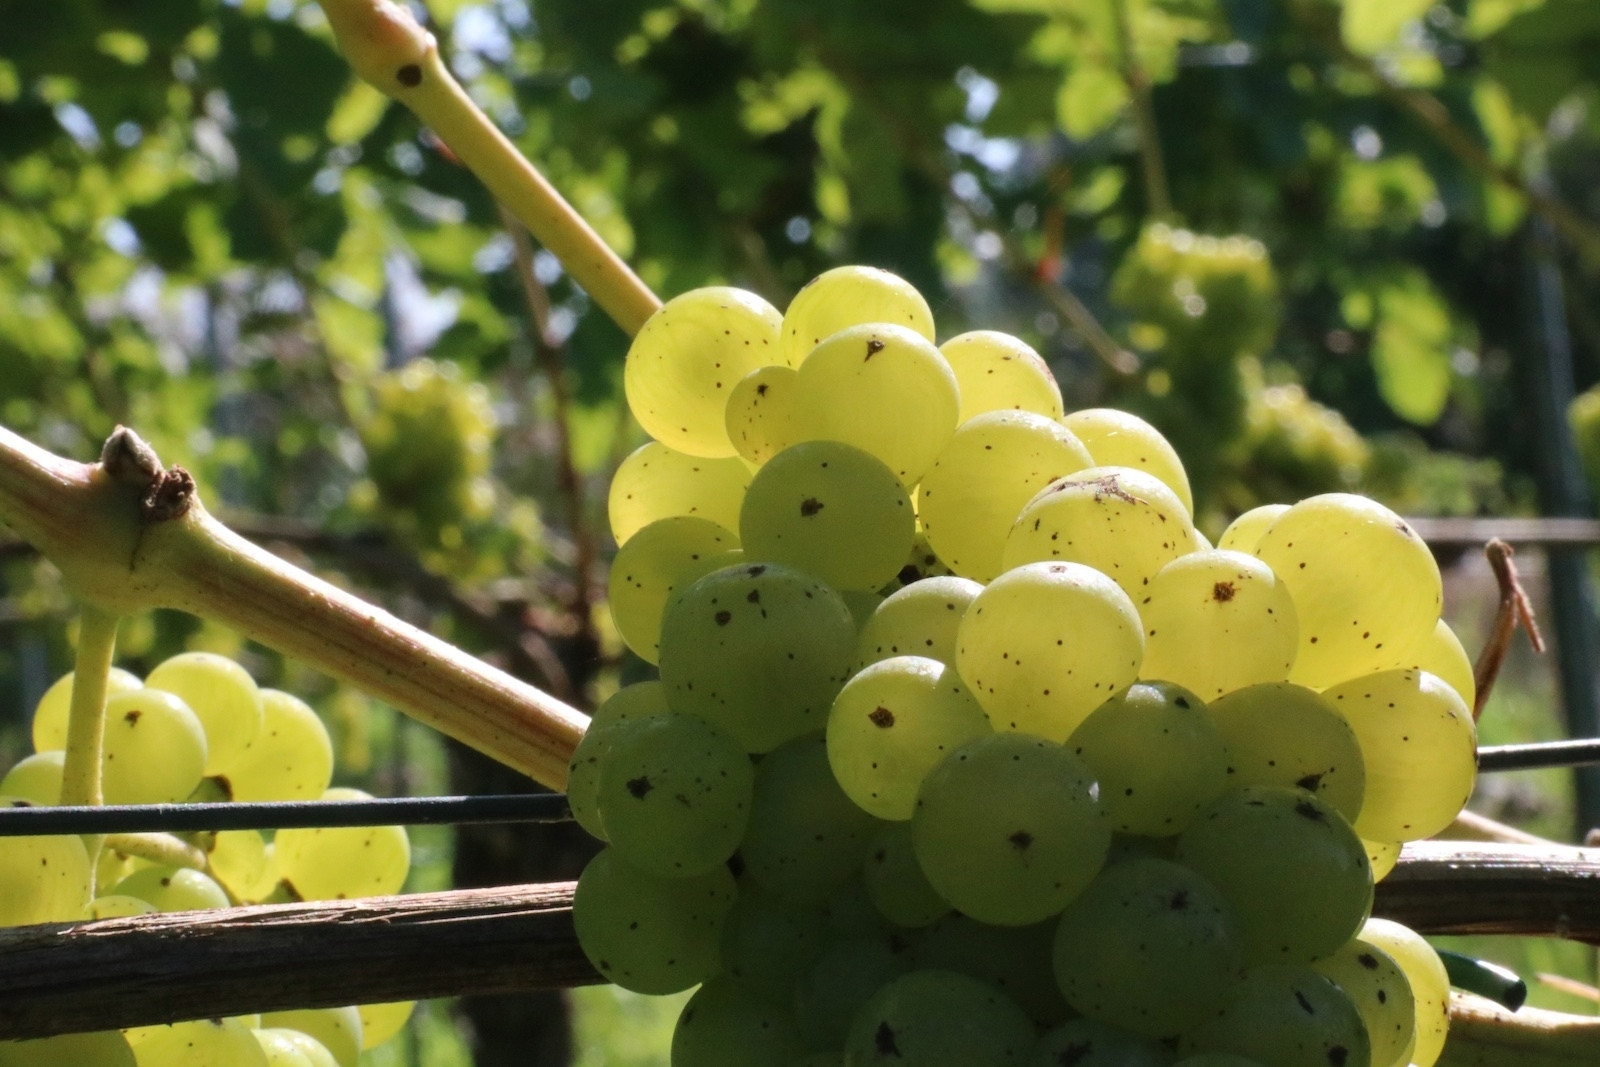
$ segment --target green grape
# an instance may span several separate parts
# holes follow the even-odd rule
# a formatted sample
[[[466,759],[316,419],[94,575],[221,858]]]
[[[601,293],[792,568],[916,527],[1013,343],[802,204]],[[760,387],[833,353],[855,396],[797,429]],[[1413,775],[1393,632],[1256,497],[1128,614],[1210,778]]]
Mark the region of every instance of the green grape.
[[[885,598],[876,592],[853,590],[839,590],[840,595],[849,609],[858,633],[870,618]]]
[[[739,537],[708,519],[683,516],[658,520],[647,525],[618,550],[609,573],[608,594],[613,619],[622,638],[635,653],[651,664],[658,663],[663,611],[673,593],[711,571],[738,561],[742,557],[729,555],[739,548]]]
[[[135,1057],[127,1041],[119,1031],[102,1031],[86,1033],[67,1034],[41,1039],[21,1041],[0,1041],[0,1067],[136,1067]]]
[[[1373,870],[1373,878],[1375,883],[1380,881],[1390,873],[1395,867],[1403,846],[1403,842],[1372,842],[1364,839],[1363,843]]]
[[[1050,1031],[1041,1038],[1034,1059],[1028,1062],[1030,1067],[1061,1067],[1064,1063],[1076,1067],[1168,1067],[1173,1061],[1172,1054],[1156,1042],[1127,1030],[1083,1017],[1069,1021]]]
[[[32,724],[32,739],[36,752],[64,750],[66,746],[74,675],[69,671],[48,688],[36,707]],[[121,668],[111,667],[107,680],[107,695],[140,689],[143,684],[137,676]]]
[[[1280,516],[1263,535],[1254,552],[1272,568],[1295,600],[1301,641],[1291,680],[1318,689],[1396,664],[1428,635],[1440,617],[1442,590],[1438,566],[1426,545],[1402,519],[1383,505],[1353,494],[1331,493],[1302,500]]]
[[[362,1050],[367,1051],[384,1044],[399,1033],[412,1016],[415,1006],[415,1001],[403,1001],[361,1005],[357,1008],[361,1022]]]
[[[1086,890],[1066,907],[1054,937],[1054,970],[1066,1001],[1086,1017],[1119,1026],[1149,1037],[1169,1036],[1196,1025],[1223,1006],[1243,961],[1242,937],[1230,904],[1210,882],[1185,866],[1157,858],[1132,856],[1108,864]]]
[[[980,921],[1006,925],[1024,925],[1042,920],[1059,911],[1087,886],[1104,862],[1112,835],[1096,795],[1099,790],[1087,765],[1058,744],[1028,734],[1008,732],[981,737],[952,752],[924,779],[911,824],[916,855],[931,884],[954,908]]]
[[[353,1006],[333,1008],[289,1010],[265,1013],[261,1017],[261,1027],[293,1030],[311,1037],[328,1051],[340,1067],[356,1067],[363,1045],[362,1019],[359,1009]]]
[[[822,1049],[842,1046],[847,1039],[852,1021],[867,1001],[883,986],[911,969],[911,963],[903,947],[896,949],[886,937],[868,937],[839,940],[829,945],[797,981],[793,993],[794,1017],[800,1034],[810,1049]]]
[[[1362,747],[1338,705],[1306,688],[1286,681],[1254,685],[1228,694],[1212,702],[1209,711],[1229,747],[1229,786],[1279,786],[1299,788],[1314,794],[1338,810],[1353,825],[1362,811],[1368,779]]]
[[[1404,1067],[1415,1040],[1416,1011],[1414,998],[1404,972],[1392,956],[1375,945],[1356,939],[1346,944],[1328,956],[1314,962],[1311,967],[1338,986],[1351,1000],[1363,1019],[1371,1046],[1373,1067]]]
[[[786,364],[758,368],[745,375],[730,393],[725,411],[725,429],[743,464],[750,468],[758,468],[776,455],[799,441],[793,407],[797,390],[798,370]]]
[[[916,539],[904,565],[898,575],[899,585],[906,588],[917,582],[932,578],[953,576],[953,572],[941,561],[932,549],[919,525]],[[916,504],[916,496],[914,491],[912,503]]]
[[[1186,1057],[1176,1062],[1172,1067],[1270,1067],[1257,1060],[1229,1053],[1209,1052]]]
[[[105,887],[114,885],[140,866],[143,861],[137,862],[130,857],[109,848],[102,848],[98,858],[95,862],[95,873],[93,884],[98,887]]]
[[[20,798],[38,806],[54,806],[60,803],[65,752],[58,750],[35,753],[18,762],[0,780],[0,796]]]
[[[951,971],[919,970],[898,977],[874,993],[852,1023],[845,1047],[845,1060],[851,1067],[911,1063],[924,1067],[1008,1067],[1025,1064],[1036,1042],[1034,1026],[1018,1006],[985,982]]]
[[[1253,684],[1288,679],[1299,642],[1295,606],[1287,590],[1265,563],[1244,553],[1215,549],[1188,553],[1166,564],[1155,574],[1138,603],[1145,630],[1144,677],[1175,682],[1209,700]]]
[[[1182,832],[1197,814],[1219,798],[1228,786],[1228,747],[1198,696],[1169,682],[1136,683],[1103,703],[1074,730],[1066,746],[1086,763],[1099,782],[1101,803],[1113,831],[1162,838]]]
[[[818,959],[829,941],[828,919],[821,910],[797,907],[768,894],[748,881],[740,886],[738,897],[726,917],[721,942],[722,971],[734,979],[747,983],[771,999],[788,1000],[800,976]]]
[[[1450,1020],[1450,981],[1443,963],[1425,938],[1399,923],[1374,917],[1368,920],[1359,933],[1359,940],[1382,950],[1401,967],[1412,994],[1415,1012],[1415,1039],[1410,1058],[1413,1067],[1431,1067],[1439,1058],[1445,1046]]]
[[[1440,678],[1455,691],[1467,708],[1473,708],[1476,700],[1475,668],[1456,634],[1444,620],[1440,619],[1436,624],[1432,633],[1413,649],[1403,665],[1427,671]]]
[[[624,686],[606,699],[596,711],[572,756],[567,787],[568,804],[578,824],[592,836],[603,841],[607,838],[598,808],[598,795],[602,762],[616,734],[618,725],[643,717],[664,714],[669,711],[664,687],[657,679]]]
[[[1302,790],[1260,786],[1234,790],[1212,805],[1179,837],[1174,858],[1211,882],[1232,905],[1250,962],[1303,963],[1329,954],[1352,937],[1370,912],[1373,896],[1370,868],[1360,839],[1333,807]]]
[[[827,922],[827,927],[831,938],[865,938],[890,936],[892,929],[872,903],[861,870],[857,870],[830,893],[820,909]],[[891,823],[875,822],[867,844],[869,849],[877,831]],[[861,860],[863,868],[866,861],[865,851]]]
[[[1114,579],[1131,597],[1142,598],[1151,579],[1164,565],[1196,547],[1194,527],[1180,500],[1156,476],[1128,467],[1090,467],[1054,481],[1027,502],[1019,513],[1004,548],[1003,564],[1008,569],[1039,561],[1065,561],[1089,565]]]
[[[81,838],[69,835],[0,838],[0,927],[82,919],[91,897],[91,864]],[[0,808],[32,807],[26,800],[0,794]]]
[[[1130,598],[1109,577],[1080,563],[1038,563],[1021,566],[997,577],[970,603],[958,629],[956,661],[961,676],[997,730],[1017,730],[1062,742],[1098,705],[1136,680],[1142,660],[1143,642],[1140,620]]]
[[[133,1050],[138,1067],[272,1067],[265,1052],[251,1029],[237,1019],[203,1019],[173,1024],[131,1028],[124,1033]]]
[[[846,328],[820,342],[799,366],[792,409],[799,440],[837,440],[867,451],[888,466],[907,487],[917,483],[955,433],[960,396],[954,374],[931,341],[901,326],[874,323]]]
[[[910,819],[923,778],[951,751],[992,730],[982,708],[961,684],[955,670],[938,661],[917,656],[896,656],[870,665],[850,679],[833,702],[825,737],[830,765],[841,788],[859,806],[878,818],[893,820]]]
[[[802,572],[776,564],[752,563],[714,571],[681,590],[668,604],[662,621],[661,676],[672,710],[701,717],[731,734],[750,752],[766,752],[801,734],[823,729],[834,697],[852,672],[857,628],[846,604],[829,586]]]
[[[673,1032],[670,1054],[671,1067],[748,1067],[753,1064],[769,1064],[781,1067],[796,1062],[807,1051],[786,1002],[773,1000],[732,977],[710,978],[685,1004]]]
[[[113,887],[112,894],[142,899],[159,911],[187,911],[229,907],[231,903],[225,890],[213,879],[200,871],[163,865],[155,865],[138,869],[124,878]]]
[[[282,875],[276,860],[276,846],[269,842],[264,845],[262,866],[258,877],[249,884],[237,888],[229,887],[240,900],[249,903],[263,903],[280,892],[282,888]]]
[[[1156,428],[1136,415],[1112,408],[1092,408],[1072,412],[1061,418],[1062,424],[1076,435],[1093,458],[1093,466],[1117,466],[1143,470],[1166,484],[1182,503],[1186,513],[1193,513],[1193,501],[1191,487],[1182,461],[1172,446]]]
[[[745,750],[723,732],[703,720],[691,716],[668,714],[637,718],[620,727],[601,762],[598,814],[613,848],[622,859],[643,871],[670,878],[698,874],[725,863],[737,848],[744,831],[752,796],[754,773]]]
[[[683,991],[715,975],[720,969],[720,944],[724,922],[736,894],[733,877],[725,867],[687,878],[665,879],[631,868],[607,847],[590,860],[581,875],[573,898],[573,922],[581,948],[600,973],[615,984],[635,992],[658,995]]]
[[[180,697],[161,690],[141,689],[116,693],[107,699],[102,754],[102,786],[104,801],[109,804],[145,804],[174,803],[187,798],[200,782],[207,759],[207,741],[201,722]]]
[[[87,914],[89,919],[96,920],[136,916],[155,913],[158,909],[148,902],[135,897],[118,894],[108,894],[94,898],[90,903]]]
[[[1289,505],[1279,503],[1262,505],[1247,511],[1235,518],[1217,540],[1216,548],[1225,549],[1254,554],[1264,534],[1279,517],[1289,510]]]
[[[297,1031],[282,1029],[258,1029],[252,1031],[265,1056],[269,1067],[338,1067],[337,1062],[326,1049],[309,1037]],[[312,1052],[308,1045],[315,1048]]]
[[[262,729],[225,773],[231,799],[242,802],[263,801],[313,800],[322,795],[331,783],[334,758],[330,736],[320,717],[304,702],[290,694],[274,689],[261,689]]]
[[[985,982],[1013,1000],[1035,1024],[1046,1027],[1057,1025],[1075,1014],[1062,997],[1054,977],[1052,944],[1055,922],[1049,921],[1021,926],[998,926],[980,922],[962,914],[952,913],[909,936],[917,968],[954,971]]]
[[[1060,390],[1048,366],[1033,348],[1014,336],[993,330],[978,330],[961,334],[947,341],[939,347],[956,376],[961,396],[959,420],[963,423],[983,413],[994,411],[1018,411],[1035,413],[1052,420],[1061,419],[1064,409]]]
[[[1246,1056],[1276,1067],[1371,1067],[1370,1043],[1362,1019],[1350,998],[1329,980],[1308,967],[1288,964],[1272,964],[1249,968],[1235,986],[1232,1001],[1186,1035],[1191,1047]]]
[[[736,529],[739,511],[750,476],[747,466],[736,458],[707,459],[678,452],[659,442],[651,440],[630,454],[618,467],[611,481],[608,499],[608,517],[613,538],[620,547],[645,526],[662,519],[684,516],[706,519],[728,530]]]
[[[984,588],[978,582],[950,575],[919,579],[892,593],[881,602],[860,629],[857,664],[861,667],[896,655],[924,656],[954,667],[956,656],[957,630],[966,609]]]
[[[850,445],[820,439],[792,446],[772,458],[752,479],[740,516],[739,534],[750,559],[784,564],[821,578],[836,589],[872,591],[896,577],[915,539],[915,515],[908,494],[894,474],[875,457]]]
[[[1454,690],[1435,675],[1415,669],[1396,669],[1357,678],[1326,690],[1322,695],[1342,713],[1357,738],[1366,769],[1366,797],[1355,825],[1364,838],[1380,841],[1411,841],[1433,836],[1453,821],[1472,792],[1476,777],[1476,728],[1471,714]]]
[[[930,546],[955,574],[985,582],[1000,574],[1008,537],[1019,513],[1039,491],[1058,479],[1093,466],[1089,453],[1070,431],[1043,415],[1018,411],[992,411],[964,422],[928,469],[918,488],[918,516]]]
[[[736,452],[725,428],[724,410],[730,391],[745,375],[759,367],[782,362],[777,345],[782,316],[756,294],[727,287],[706,287],[687,292],[670,300],[647,320],[629,347],[624,367],[624,387],[629,409],[648,434],[680,453],[707,458],[732,457]]]
[[[869,849],[863,869],[863,880],[867,893],[878,913],[897,927],[908,928],[926,927],[950,913],[949,906],[928,881],[916,859],[909,822],[896,822],[883,827]]]
[[[214,653],[186,652],[167,659],[148,674],[145,680],[145,688],[171,693],[179,697],[199,719],[206,735],[207,758],[204,771],[206,775],[222,774],[245,750],[261,729],[263,714],[258,687],[247,671],[236,662]]]
[[[745,837],[740,849],[746,876],[776,898],[802,907],[818,907],[857,873],[879,824],[845,795],[830,770],[825,744],[820,734],[801,736],[764,757],[756,768],[754,797]]]
[[[784,313],[779,351],[781,358],[774,361],[797,367],[826,338],[848,327],[871,323],[894,323],[932,342],[935,336],[932,313],[923,297],[908,282],[889,272],[873,267],[852,265],[831,269],[811,280],[798,292]]]
[[[305,900],[326,900],[398,893],[409,874],[411,854],[409,840],[403,826],[384,826],[293,829],[279,830],[274,839],[274,854],[281,877]],[[369,795],[357,789],[331,788],[320,799],[329,800],[367,799]]]

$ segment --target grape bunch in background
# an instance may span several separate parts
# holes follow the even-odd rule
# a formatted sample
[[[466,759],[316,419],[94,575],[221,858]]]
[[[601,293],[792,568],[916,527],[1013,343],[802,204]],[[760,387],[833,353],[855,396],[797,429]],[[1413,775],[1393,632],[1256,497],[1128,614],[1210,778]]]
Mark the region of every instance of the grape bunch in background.
[[[269,840],[254,829],[183,835],[170,858],[161,844],[140,835],[110,836],[96,859],[77,835],[0,838],[0,926],[97,919],[255,903],[352,898],[398,892],[410,871],[410,844],[403,826],[279,830]],[[162,662],[143,679],[113,667],[109,679],[100,777],[106,804],[162,804],[189,801],[303,801],[364,797],[357,789],[330,787],[335,763],[329,735],[317,714],[294,695],[259,686],[240,664],[216,654],[190,651]],[[0,1067],[41,1067],[69,1063],[108,1067],[354,1067],[361,1051],[389,1040],[408,1019],[412,1005],[401,1003],[298,1011],[0,1044]],[[34,752],[0,777],[0,804],[50,806],[60,803],[73,678],[69,673],[46,692],[33,715]],[[201,856],[204,863],[161,862]]]
[[[1441,617],[1440,572],[1405,522],[1371,499],[1335,493],[1244,514],[1212,546],[1196,528],[1182,461],[1151,425],[1113,409],[1068,412],[1042,360],[1017,338],[981,330],[936,344],[931,310],[908,283],[880,270],[848,266],[815,278],[782,314],[746,291],[709,287],[672,299],[643,327],[628,354],[624,379],[631,410],[654,439],[625,460],[612,485],[609,514],[618,544],[609,597],[620,635],[660,676],[622,689],[600,707],[572,762],[569,798],[578,821],[607,844],[581,876],[573,911],[580,943],[603,976],[631,990],[660,995],[696,987],[673,1037],[674,1067],[785,1065],[1320,1067],[1428,1067],[1440,1054],[1448,1020],[1448,980],[1431,947],[1404,926],[1369,918],[1374,884],[1393,864],[1402,844],[1443,830],[1469,797],[1476,769],[1471,665]]]

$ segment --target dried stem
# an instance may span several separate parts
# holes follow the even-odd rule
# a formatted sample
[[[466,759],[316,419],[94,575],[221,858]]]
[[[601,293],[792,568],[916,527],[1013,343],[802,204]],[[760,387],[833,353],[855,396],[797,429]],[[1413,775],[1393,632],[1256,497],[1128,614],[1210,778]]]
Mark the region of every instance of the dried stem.
[[[1481,715],[1509,649],[1513,634],[1519,623],[1525,629],[1536,652],[1542,653],[1545,647],[1529,600],[1520,583],[1513,560],[1514,549],[1507,543],[1495,537],[1487,543],[1484,550],[1497,581],[1500,598],[1493,628],[1475,665],[1474,678],[1476,693],[1473,711],[1475,722]]]
[[[1137,45],[1128,9],[1128,0],[1112,0],[1111,7],[1119,50],[1119,70],[1127,89],[1138,135],[1142,173],[1149,215],[1158,220],[1165,219],[1173,213],[1158,128],[1156,123],[1149,76],[1140,62]]]

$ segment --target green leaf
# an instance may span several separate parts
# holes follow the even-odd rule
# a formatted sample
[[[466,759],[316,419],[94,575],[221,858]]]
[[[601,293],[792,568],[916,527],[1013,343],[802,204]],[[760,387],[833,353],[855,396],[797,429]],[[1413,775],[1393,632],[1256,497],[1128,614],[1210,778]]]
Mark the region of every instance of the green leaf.
[[[1406,24],[1422,16],[1433,5],[1433,0],[1345,0],[1341,14],[1341,33],[1346,43],[1352,50],[1363,54],[1372,55],[1394,45]]]
[[[1442,412],[1450,394],[1452,379],[1450,355],[1454,331],[1448,309],[1420,271],[1408,270],[1388,283],[1377,293],[1378,319],[1371,350],[1371,358],[1383,399],[1401,417],[1419,426],[1430,426]]]
[[[1058,119],[1064,132],[1079,140],[1086,140],[1105,130],[1117,119],[1128,100],[1127,88],[1122,78],[1115,72],[1103,66],[1086,64],[1073,68],[1063,82],[1057,96]]]

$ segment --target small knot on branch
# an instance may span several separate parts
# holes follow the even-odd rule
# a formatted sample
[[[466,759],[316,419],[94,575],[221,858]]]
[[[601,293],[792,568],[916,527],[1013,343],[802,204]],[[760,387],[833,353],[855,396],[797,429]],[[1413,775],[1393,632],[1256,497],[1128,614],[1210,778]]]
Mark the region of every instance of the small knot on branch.
[[[180,517],[187,512],[195,493],[195,480],[183,467],[164,468],[154,449],[130,428],[119,425],[107,439],[102,450],[100,464],[105,473],[115,481],[142,490],[140,505],[141,518],[147,523],[166,521]]]

